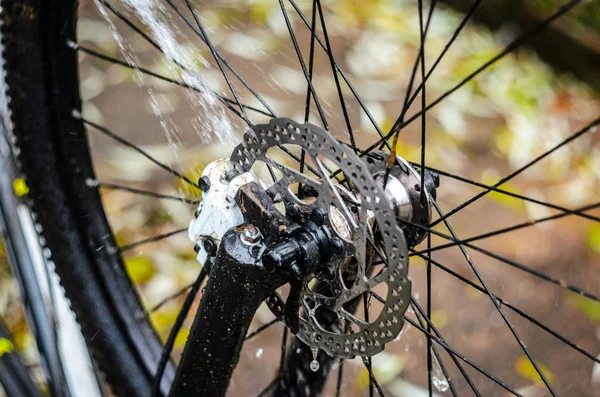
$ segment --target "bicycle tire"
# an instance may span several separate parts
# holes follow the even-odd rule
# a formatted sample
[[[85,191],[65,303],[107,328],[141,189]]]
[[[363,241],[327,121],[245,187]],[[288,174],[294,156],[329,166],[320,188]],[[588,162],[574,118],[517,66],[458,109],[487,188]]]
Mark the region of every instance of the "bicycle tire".
[[[53,264],[95,361],[116,395],[149,396],[154,376],[163,345],[146,318],[138,318],[144,309],[125,269],[105,215],[97,188],[85,183],[95,178],[83,124],[67,116],[80,108],[77,54],[70,50],[64,38],[75,38],[78,1],[7,0],[2,2],[2,28],[0,34],[5,84],[5,122],[12,138],[20,169],[29,189],[28,198],[48,263]],[[175,373],[170,365],[164,375],[161,390],[166,394]]]

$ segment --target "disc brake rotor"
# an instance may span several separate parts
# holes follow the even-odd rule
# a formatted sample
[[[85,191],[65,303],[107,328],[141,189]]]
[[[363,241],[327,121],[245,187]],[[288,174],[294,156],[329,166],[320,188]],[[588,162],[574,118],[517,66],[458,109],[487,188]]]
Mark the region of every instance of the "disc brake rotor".
[[[300,124],[288,119],[272,119],[268,125],[257,125],[244,135],[244,142],[235,148],[230,160],[237,173],[245,173],[261,163],[268,167],[274,180],[271,184],[263,180],[267,193],[273,198],[281,199],[290,213],[296,211],[304,215],[319,214],[337,246],[336,260],[304,278],[302,287],[300,324],[297,336],[313,349],[322,349],[330,355],[351,358],[355,356],[371,356],[382,350],[384,345],[398,335],[403,325],[403,319],[410,297],[410,282],[407,277],[408,265],[408,249],[403,232],[396,221],[395,214],[380,184],[375,181],[366,164],[350,149],[321,128],[310,124]],[[364,294],[372,294],[375,287],[383,300],[376,318],[360,317],[354,313],[359,298]],[[276,292],[266,301],[278,319],[283,317],[284,302]],[[296,162],[302,149],[305,154],[305,171],[301,172],[285,164],[287,159]],[[341,321],[341,328],[321,323],[323,318],[337,318]],[[303,186],[294,193],[294,186]]]

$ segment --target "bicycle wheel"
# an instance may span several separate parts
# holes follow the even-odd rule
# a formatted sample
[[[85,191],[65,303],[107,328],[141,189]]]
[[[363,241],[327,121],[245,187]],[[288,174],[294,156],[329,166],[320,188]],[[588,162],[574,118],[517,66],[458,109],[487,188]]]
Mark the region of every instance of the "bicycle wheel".
[[[583,247],[585,233],[594,236],[597,208],[590,193],[597,187],[584,146],[598,122],[596,103],[578,87],[558,93],[526,94],[541,83],[530,76],[549,74],[543,67],[527,65],[515,79],[512,70],[502,70],[502,62],[516,62],[515,51],[581,3],[572,1],[545,13],[536,26],[526,27],[504,46],[494,42],[492,53],[453,56],[450,48],[467,33],[465,26],[472,13],[458,18],[434,2],[361,6],[351,2],[297,4],[292,1],[261,6],[205,4],[195,14],[190,3],[128,1],[118,5],[98,0],[100,13],[118,34],[113,48],[99,44],[99,38],[87,33],[92,44],[76,40],[75,27],[79,14],[87,26],[102,20],[87,6],[77,12],[76,2],[3,2],[4,65],[15,144],[42,235],[99,366],[117,394],[150,396],[164,345],[155,334],[132,280],[131,260],[151,244],[179,238],[186,229],[176,218],[187,211],[190,220],[199,197],[197,175],[182,157],[195,156],[182,147],[181,136],[195,137],[198,132],[219,133],[228,139],[279,115],[322,126],[367,164],[369,154],[383,148],[410,160],[419,182],[414,185],[425,191],[425,171],[436,171],[442,181],[432,202],[432,219],[412,226],[413,241],[405,245],[411,250],[411,277],[414,280],[410,309],[403,317],[413,330],[401,338],[401,344],[411,339],[413,368],[405,370],[402,382],[394,376],[382,381],[384,362],[399,367],[408,359],[397,342],[386,342],[386,352],[360,362],[357,381],[347,384],[344,394],[401,393],[405,380],[422,387],[425,393],[451,392],[453,395],[524,395],[535,390],[552,395],[592,395],[591,364],[598,363],[591,321],[579,312],[596,312],[597,286],[595,283],[597,256]],[[538,111],[564,106],[565,94],[571,111],[553,115],[576,132],[566,135],[566,128],[548,124],[554,139],[549,141],[533,137],[531,121],[518,117],[501,121],[520,133],[482,132],[477,140],[459,133],[472,96],[501,96],[495,108],[473,109],[469,116],[479,123],[495,125],[489,113],[509,111],[500,85],[515,96],[524,95]],[[102,160],[115,148],[91,136],[91,148],[101,152],[92,163],[87,134],[101,133],[174,175],[179,183],[166,182],[188,194],[156,192],[152,187],[127,184],[127,179],[140,180],[130,173],[120,180],[109,173],[101,174]],[[106,219],[111,203],[105,191],[152,196],[163,201],[193,204],[186,210],[166,206],[171,229],[135,219]],[[293,383],[287,363],[295,361],[284,332],[283,343],[251,340],[252,357]],[[546,258],[518,243],[507,233],[559,219],[582,267],[571,266],[564,252],[548,242],[558,239],[556,229],[519,234],[519,240],[547,247]],[[122,92],[110,91],[98,97],[99,106],[82,107],[79,89],[98,88],[98,75],[111,76],[116,81],[131,80]],[[168,162],[141,146],[160,141],[156,137],[130,133],[125,137],[112,131],[158,131],[180,158],[168,157]],[[150,88],[144,92],[151,111],[144,118],[116,117],[124,108],[143,112],[135,82]],[[176,86],[184,103],[192,108],[178,128],[173,123],[178,110],[168,107],[176,99],[166,85]],[[239,372],[246,385],[231,392],[242,394],[278,383]],[[557,199],[555,188],[571,182],[589,193],[579,192],[576,200]],[[541,160],[552,161],[568,145],[579,145],[570,153],[571,162],[553,162],[550,171],[540,169]],[[394,38],[415,42],[407,51],[412,61],[398,67],[402,46],[394,44]],[[207,46],[204,54],[177,41],[186,34]],[[259,309],[259,332],[273,336],[273,324]],[[168,364],[161,390],[166,393],[174,376],[174,365]],[[337,394],[341,387],[341,368],[353,368],[350,361],[340,368],[339,376],[327,388]],[[562,171],[555,178],[523,177],[512,186],[516,176]],[[434,78],[441,71],[463,70],[447,80]],[[285,107],[277,92],[297,92]],[[102,127],[97,108],[114,115]],[[391,114],[395,122],[383,128],[384,120],[374,112]],[[479,40],[470,34],[461,44],[468,48]],[[222,37],[214,33],[220,25],[234,33]],[[257,15],[261,22],[256,28],[244,15]],[[381,296],[364,294],[365,307]],[[166,178],[157,176],[150,186],[164,186]],[[136,239],[118,245],[120,233]],[[355,61],[365,54],[372,58],[366,65]],[[455,145],[467,153],[463,159],[455,155]],[[147,279],[140,288],[146,295],[151,288]],[[403,17],[414,22],[401,32]],[[441,32],[434,31],[444,23],[455,23]],[[358,123],[372,135],[356,133]],[[281,345],[281,361],[271,358]],[[289,40],[284,46],[270,34]],[[80,83],[77,69],[87,68]],[[198,291],[203,277],[199,277],[192,288]],[[393,91],[407,86],[406,96]],[[580,174],[570,174],[563,169],[576,168]],[[421,119],[421,129],[408,126]],[[425,338],[424,348],[418,345],[419,335]],[[272,54],[266,59],[259,56],[262,50]],[[407,78],[399,82],[393,76],[404,74]],[[369,323],[369,310],[360,316]],[[143,233],[145,226],[159,234]],[[421,102],[422,111],[409,106]],[[242,361],[242,369],[256,366]],[[137,173],[154,173],[142,167]],[[513,253],[505,245],[518,246]]]

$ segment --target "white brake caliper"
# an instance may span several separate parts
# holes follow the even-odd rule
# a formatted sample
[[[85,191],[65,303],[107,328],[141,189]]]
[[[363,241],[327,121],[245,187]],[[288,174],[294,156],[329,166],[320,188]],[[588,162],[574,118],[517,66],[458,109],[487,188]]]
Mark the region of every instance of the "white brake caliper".
[[[202,201],[198,207],[196,218],[191,221],[188,229],[189,237],[199,248],[197,259],[201,265],[204,265],[208,255],[203,243],[205,238],[211,238],[218,249],[222,236],[231,228],[244,223],[243,215],[235,199],[238,189],[245,184],[258,180],[253,172],[247,172],[240,175],[227,182],[225,176],[230,167],[229,159],[225,158],[214,161],[206,166],[202,174],[210,180],[210,187],[203,195]]]

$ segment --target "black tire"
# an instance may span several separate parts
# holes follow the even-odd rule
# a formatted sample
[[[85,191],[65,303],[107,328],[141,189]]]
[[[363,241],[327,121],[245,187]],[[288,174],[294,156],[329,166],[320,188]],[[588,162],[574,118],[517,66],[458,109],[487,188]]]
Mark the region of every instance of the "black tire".
[[[115,395],[150,396],[155,371],[161,352],[162,344],[146,318],[139,298],[128,276],[105,215],[97,188],[88,182],[95,180],[84,125],[71,115],[80,108],[77,53],[67,43],[75,38],[78,2],[74,0],[4,0],[2,4],[2,25],[1,34],[7,99],[9,112],[3,120],[11,132],[20,167],[29,187],[29,201],[47,256],[54,264],[93,356]],[[163,377],[162,390],[166,395],[175,371],[171,364]]]

